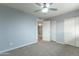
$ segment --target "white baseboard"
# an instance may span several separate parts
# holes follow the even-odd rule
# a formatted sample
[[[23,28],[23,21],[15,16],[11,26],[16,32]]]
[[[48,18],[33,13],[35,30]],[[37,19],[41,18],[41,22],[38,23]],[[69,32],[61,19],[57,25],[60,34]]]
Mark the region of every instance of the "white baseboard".
[[[66,44],[64,42],[54,41],[55,42],[61,44]],[[53,41],[52,39],[51,41]]]
[[[8,49],[1,51],[0,50],[0,54],[2,54],[9,51],[19,48],[26,46],[37,43],[37,41],[33,41],[35,42],[31,42],[20,46]]]
[[[64,42],[60,42],[56,41],[56,43],[65,44]]]

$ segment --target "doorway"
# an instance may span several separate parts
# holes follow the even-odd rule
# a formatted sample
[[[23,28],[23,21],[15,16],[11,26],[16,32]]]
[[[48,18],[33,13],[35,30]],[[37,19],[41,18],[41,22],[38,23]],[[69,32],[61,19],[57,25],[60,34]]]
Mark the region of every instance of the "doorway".
[[[38,21],[38,42],[42,41],[42,30],[43,24],[42,26],[43,22],[42,21]]]
[[[45,41],[50,41],[50,21],[46,21],[42,20],[44,21],[38,21],[38,42]]]

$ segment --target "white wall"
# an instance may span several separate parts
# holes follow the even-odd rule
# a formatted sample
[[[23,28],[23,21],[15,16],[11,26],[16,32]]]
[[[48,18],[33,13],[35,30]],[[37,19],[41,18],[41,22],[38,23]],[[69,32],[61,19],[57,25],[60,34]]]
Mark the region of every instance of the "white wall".
[[[37,18],[34,16],[27,13],[22,12],[8,7],[0,5],[0,52],[3,51],[5,51],[12,48],[18,47],[24,45],[26,45],[30,43],[37,42],[36,35],[36,30],[37,32],[36,27],[36,22]]]

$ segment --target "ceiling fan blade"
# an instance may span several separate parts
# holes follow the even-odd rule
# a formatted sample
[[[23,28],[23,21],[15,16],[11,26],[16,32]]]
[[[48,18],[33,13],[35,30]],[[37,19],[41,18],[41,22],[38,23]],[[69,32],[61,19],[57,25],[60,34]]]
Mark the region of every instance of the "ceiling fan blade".
[[[59,9],[55,8],[49,8],[49,10],[57,11]]]
[[[38,12],[42,10],[40,8],[39,10],[35,10],[34,12]]]
[[[53,3],[48,3],[51,5],[53,5]]]
[[[35,3],[36,5],[41,6],[41,4],[39,3]]]

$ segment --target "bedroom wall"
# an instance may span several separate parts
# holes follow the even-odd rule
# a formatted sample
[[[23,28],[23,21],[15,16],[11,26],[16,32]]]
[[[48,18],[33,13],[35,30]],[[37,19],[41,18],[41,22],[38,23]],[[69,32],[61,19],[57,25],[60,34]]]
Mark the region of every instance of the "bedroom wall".
[[[36,27],[36,22],[38,18],[34,16],[27,13],[25,13],[21,11],[11,8],[10,8],[6,6],[0,5],[0,52],[9,50],[10,49],[18,47],[29,44],[34,43],[38,42],[37,41],[36,36],[36,30],[37,32]]]

